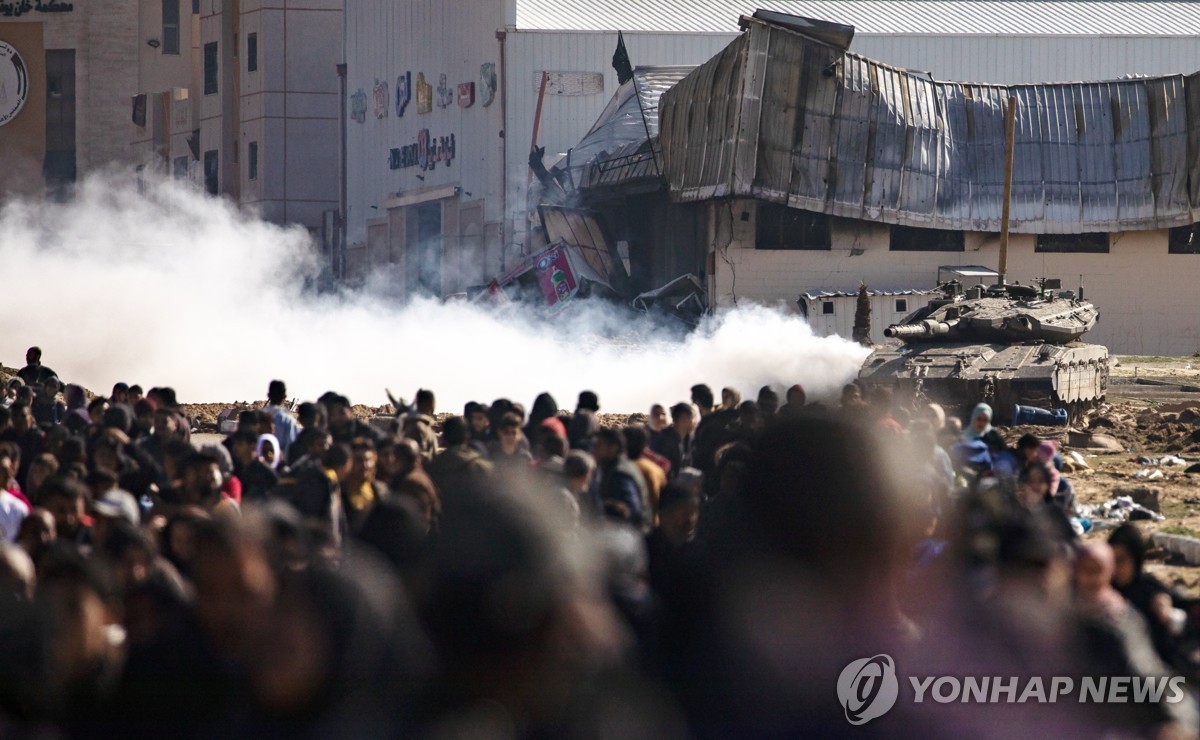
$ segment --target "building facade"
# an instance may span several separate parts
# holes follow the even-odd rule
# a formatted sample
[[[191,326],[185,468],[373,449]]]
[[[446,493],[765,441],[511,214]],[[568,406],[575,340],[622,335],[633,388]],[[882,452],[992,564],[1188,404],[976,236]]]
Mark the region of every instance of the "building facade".
[[[530,171],[529,156],[533,142],[546,150],[545,163],[552,166],[588,131],[619,85],[611,61],[617,42],[617,26],[578,28],[553,23],[553,4],[503,0],[357,0],[346,9],[347,95],[345,110],[346,140],[346,275],[354,281],[373,277],[398,296],[418,292],[445,295],[463,292],[509,270],[528,253]],[[676,33],[634,29],[624,37],[633,64],[698,64],[716,52],[732,37],[729,32]]]
[[[0,193],[38,196],[44,193],[63,194],[78,178],[114,163],[158,166],[189,153],[187,139],[195,126],[189,96],[193,72],[194,26],[190,0],[78,0],[74,2],[0,3],[0,162]]]
[[[738,16],[754,12],[755,4],[733,0],[634,0],[602,4],[577,0],[408,1],[364,0],[347,5],[345,34],[347,91],[343,112],[346,138],[346,274],[355,279],[376,277],[400,295],[414,290],[443,295],[465,291],[505,272],[536,247],[537,211],[531,205],[529,155],[532,144],[545,148],[545,165],[562,161],[590,129],[619,86],[611,62],[620,29],[633,65],[703,64],[739,35]],[[855,25],[853,50],[900,66],[923,70],[940,79],[967,79],[1000,84],[1161,74],[1200,69],[1200,5],[1163,3],[893,2],[816,0],[772,3],[777,10]],[[681,224],[677,210],[661,212],[650,195],[623,205],[657,224],[674,223],[663,239],[694,231],[710,258],[698,260],[708,279],[722,216],[697,205]],[[857,277],[845,284],[798,283],[792,278],[786,301],[793,306],[800,289],[853,290]],[[633,254],[634,262],[671,264],[657,256]],[[620,216],[612,231],[636,221]],[[610,234],[610,242],[632,239]]]
[[[210,193],[226,195],[271,222],[300,224],[314,231],[326,231],[339,202],[339,130],[340,90],[338,67],[342,57],[342,0],[198,0],[199,49],[197,86],[199,145],[197,181]]]

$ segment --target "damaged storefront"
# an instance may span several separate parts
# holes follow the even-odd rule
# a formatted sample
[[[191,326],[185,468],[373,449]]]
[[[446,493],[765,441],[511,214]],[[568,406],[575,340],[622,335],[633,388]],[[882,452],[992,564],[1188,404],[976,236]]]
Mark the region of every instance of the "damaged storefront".
[[[708,310],[706,261],[709,214],[705,206],[679,206],[670,202],[663,174],[662,150],[658,143],[658,104],[662,94],[694,69],[688,65],[632,68],[631,79],[622,84],[590,131],[563,159],[546,169],[541,151],[533,153],[530,164],[539,185],[531,190],[531,211],[537,215],[530,246],[535,256],[524,261],[535,267],[549,251],[560,250],[570,254],[573,262],[584,264],[592,277],[585,277],[580,285],[593,287],[584,294],[604,296],[642,311],[661,311],[691,326]],[[517,278],[510,274],[498,282],[513,282]]]

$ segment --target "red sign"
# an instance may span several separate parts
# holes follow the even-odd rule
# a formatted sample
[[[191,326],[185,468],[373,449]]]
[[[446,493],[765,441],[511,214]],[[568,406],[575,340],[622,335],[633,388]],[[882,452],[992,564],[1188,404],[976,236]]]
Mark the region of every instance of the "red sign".
[[[547,252],[540,257],[535,268],[539,283],[549,306],[553,306],[570,298],[577,289],[577,282],[566,254],[562,247],[557,247]]]

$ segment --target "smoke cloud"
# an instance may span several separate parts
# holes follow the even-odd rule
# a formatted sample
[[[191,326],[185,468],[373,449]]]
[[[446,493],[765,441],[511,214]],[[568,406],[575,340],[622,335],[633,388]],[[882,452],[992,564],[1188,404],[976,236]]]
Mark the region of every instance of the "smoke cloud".
[[[512,308],[419,299],[402,306],[373,292],[319,295],[304,286],[320,267],[306,231],[270,225],[193,189],[168,182],[153,183],[142,192],[127,179],[110,176],[83,181],[69,204],[14,201],[0,212],[0,264],[6,277],[0,323],[0,359],[19,367],[28,346],[41,345],[45,362],[63,378],[105,394],[115,381],[175,387],[182,402],[223,402],[263,398],[271,378],[285,379],[292,396],[308,400],[331,388],[348,395],[354,403],[386,404],[385,386],[408,400],[419,386],[436,390],[440,410],[460,410],[464,401],[508,397],[527,404],[540,392],[550,391],[562,406],[571,408],[580,389],[597,390],[604,411],[642,412],[651,404],[686,400],[692,383],[736,387],[751,399],[761,385],[802,383],[812,396],[832,395],[855,375],[867,351],[843,339],[814,337],[801,318],[757,306],[727,312],[685,337],[598,305],[581,306],[557,317],[532,316]]]

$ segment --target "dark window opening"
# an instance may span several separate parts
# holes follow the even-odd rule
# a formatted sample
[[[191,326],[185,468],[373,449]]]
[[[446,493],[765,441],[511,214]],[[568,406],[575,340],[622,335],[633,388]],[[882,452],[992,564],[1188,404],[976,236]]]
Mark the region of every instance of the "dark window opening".
[[[799,250],[831,250],[830,228],[827,215],[770,203],[758,203],[756,224],[756,248],[766,250],[794,249]]]
[[[217,195],[219,191],[219,181],[218,177],[219,169],[219,158],[218,151],[214,150],[204,151],[204,168],[205,190],[212,195]]]
[[[834,303],[831,301],[824,301],[822,305],[822,313],[825,315],[831,315],[835,313],[834,307]]]
[[[180,51],[180,0],[162,0],[162,54],[178,55]]]
[[[199,15],[201,11],[200,10],[200,0],[192,0],[192,15]]]
[[[173,159],[173,178],[181,180],[187,178],[189,166],[189,157],[185,156],[181,156]]]
[[[1200,224],[1193,224],[1189,226],[1171,228],[1169,234],[1169,243],[1168,254],[1200,254]]]
[[[249,33],[247,37],[247,47],[246,51],[247,65],[247,71],[252,72],[257,71],[258,65],[257,57],[258,55],[258,44],[257,33]]]
[[[216,41],[204,44],[203,52],[203,89],[205,95],[216,94],[218,91],[218,45]]]
[[[895,308],[896,312],[907,312],[908,308],[906,299],[896,299],[895,304]]]
[[[258,142],[250,142],[248,145],[248,153],[247,157],[248,163],[248,180],[256,180],[258,177]]]
[[[958,231],[901,226],[892,226],[890,240],[890,251],[934,251],[957,252],[965,251],[964,232]]]
[[[442,204],[440,200],[407,207],[406,216],[405,267],[408,290],[413,293],[441,296],[443,287],[442,264]]]
[[[76,121],[76,79],[75,70],[76,54],[74,49],[46,49],[45,54],[46,92],[45,115],[45,153],[43,163],[43,173],[49,195],[53,198],[67,197],[70,185],[76,181]]]
[[[1035,247],[1035,252],[1046,253],[1109,253],[1109,235],[1105,233],[1084,233],[1082,234],[1048,234],[1038,235]]]

